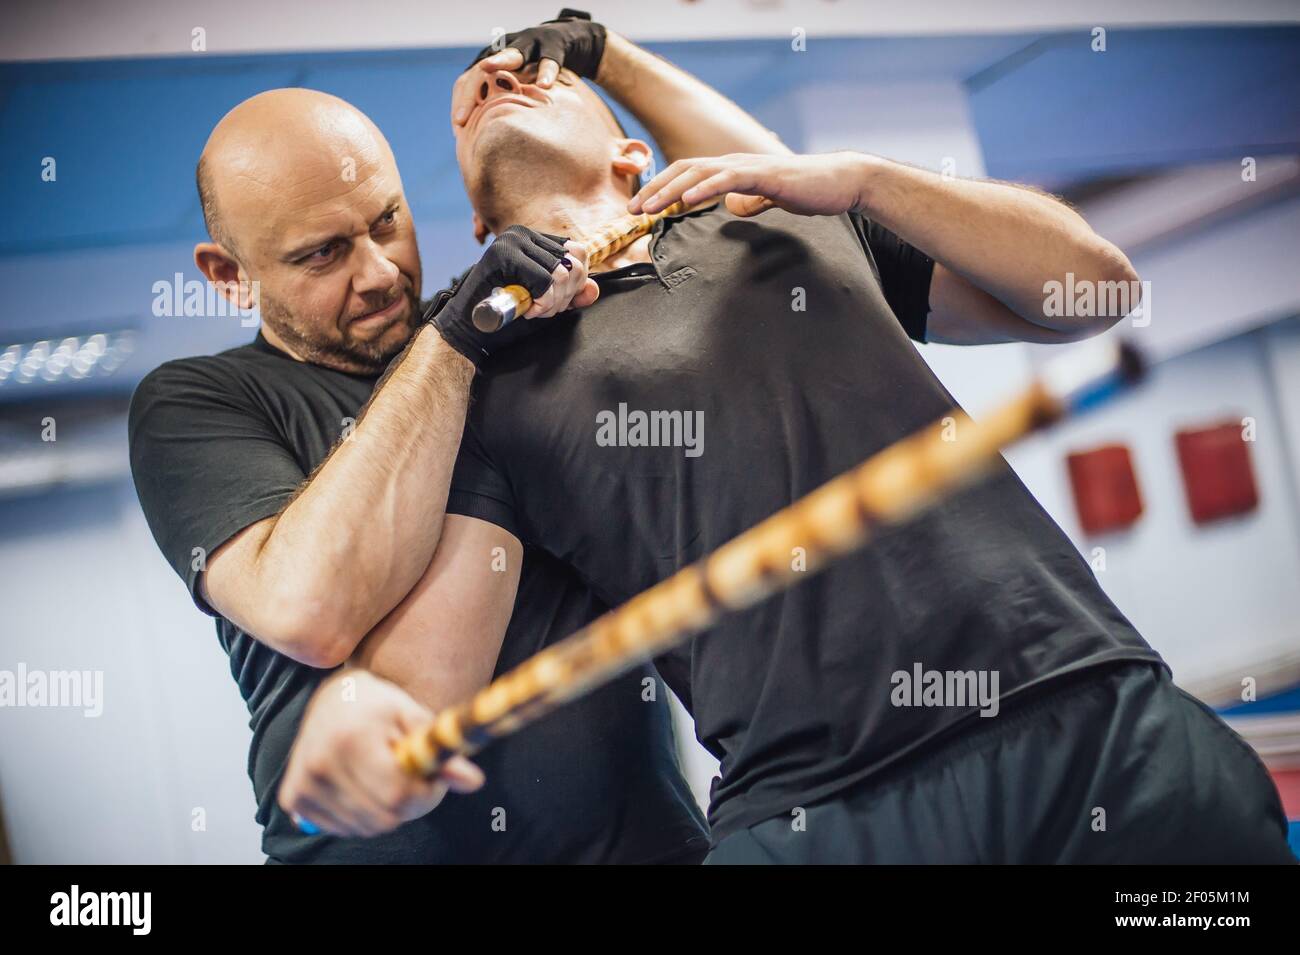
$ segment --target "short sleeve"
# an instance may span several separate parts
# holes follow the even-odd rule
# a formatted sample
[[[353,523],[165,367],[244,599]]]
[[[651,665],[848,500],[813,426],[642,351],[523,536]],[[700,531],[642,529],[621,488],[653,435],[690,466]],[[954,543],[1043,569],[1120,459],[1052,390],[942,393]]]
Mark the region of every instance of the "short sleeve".
[[[161,366],[143,380],[133,395],[128,421],[131,469],[138,496],[151,531],[166,560],[186,584],[196,605],[206,613],[217,615],[199,595],[198,582],[208,556],[246,527],[279,513],[290,502],[306,475],[267,419],[232,381],[190,359]]]
[[[506,477],[489,455],[471,416],[465,428],[453,473],[446,512],[480,519],[497,525],[522,541],[518,526],[514,494]]]
[[[918,342],[925,342],[928,317],[930,288],[934,263],[930,257],[889,230],[868,219],[852,213],[851,218],[876,267],[886,301],[909,337]]]

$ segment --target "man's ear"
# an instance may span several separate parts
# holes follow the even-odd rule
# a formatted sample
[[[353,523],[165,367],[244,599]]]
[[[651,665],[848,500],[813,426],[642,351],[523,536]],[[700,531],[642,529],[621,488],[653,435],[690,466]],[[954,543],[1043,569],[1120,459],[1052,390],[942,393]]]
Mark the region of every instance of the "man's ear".
[[[257,303],[249,277],[235,258],[221,244],[210,242],[196,244],[193,254],[195,265],[216,289],[240,309],[246,310],[254,307]]]
[[[653,159],[653,153],[649,145],[643,141],[635,139],[616,139],[613,143],[612,169],[618,175],[632,176],[635,180],[649,166]]]
[[[475,210],[472,217],[474,234],[477,243],[481,245],[485,243],[489,234],[491,234]]]

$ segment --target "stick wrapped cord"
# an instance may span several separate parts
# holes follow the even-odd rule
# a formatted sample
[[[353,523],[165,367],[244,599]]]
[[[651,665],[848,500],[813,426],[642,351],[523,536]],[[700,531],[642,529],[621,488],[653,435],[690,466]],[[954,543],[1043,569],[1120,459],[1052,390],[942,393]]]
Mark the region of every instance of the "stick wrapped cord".
[[[960,411],[885,449],[575,633],[526,660],[462,704],[441,711],[427,728],[409,735],[395,745],[397,761],[411,773],[430,776],[453,754],[468,755],[679,643],[714,623],[722,614],[750,606],[865,544],[875,526],[901,523],[952,492],[977,480],[999,460],[1000,449],[1069,415],[1101,403],[1141,377],[1142,363],[1132,348],[1109,339],[1060,357],[1028,389],[977,423]],[[806,571],[791,568],[795,547],[805,549]]]
[[[587,264],[590,268],[619,252],[637,239],[651,231],[654,225],[663,218],[682,214],[692,209],[681,202],[677,202],[654,214],[630,214],[615,220],[591,235],[576,237],[587,249]],[[519,285],[508,285],[494,290],[492,294],[475,305],[471,317],[476,329],[486,333],[496,332],[528,311],[533,301],[527,289]]]

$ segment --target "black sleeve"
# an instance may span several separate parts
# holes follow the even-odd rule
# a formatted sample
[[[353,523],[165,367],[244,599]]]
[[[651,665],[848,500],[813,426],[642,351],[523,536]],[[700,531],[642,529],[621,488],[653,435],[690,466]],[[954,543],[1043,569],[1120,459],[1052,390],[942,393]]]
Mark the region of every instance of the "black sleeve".
[[[908,336],[917,342],[925,342],[929,310],[929,295],[934,263],[930,257],[895,234],[874,222],[852,213],[850,217],[875,266],[886,300]]]
[[[471,416],[465,427],[452,478],[446,513],[477,518],[498,525],[519,539],[523,539],[518,527],[514,494],[505,475],[489,456]]]
[[[128,426],[131,468],[137,493],[151,531],[163,555],[186,584],[196,605],[207,614],[217,615],[199,595],[198,580],[209,555],[247,526],[278,513],[287,505],[306,475],[265,416],[242,393],[236,382],[192,359],[166,364],[148,375],[135,390],[130,407]]]

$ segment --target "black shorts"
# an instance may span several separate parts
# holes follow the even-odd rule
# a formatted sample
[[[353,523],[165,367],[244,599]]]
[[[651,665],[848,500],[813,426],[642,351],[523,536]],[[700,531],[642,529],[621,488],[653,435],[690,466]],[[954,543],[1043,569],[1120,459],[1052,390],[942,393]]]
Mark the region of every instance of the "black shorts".
[[[1075,675],[1046,686],[1021,703],[1009,703],[998,717],[983,720],[895,769],[830,798],[726,836],[705,859],[708,864],[801,863],[1296,863],[1287,843],[1287,823],[1275,785],[1255,752],[1210,709],[1175,686],[1162,666],[1145,663],[1126,663]]]

